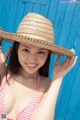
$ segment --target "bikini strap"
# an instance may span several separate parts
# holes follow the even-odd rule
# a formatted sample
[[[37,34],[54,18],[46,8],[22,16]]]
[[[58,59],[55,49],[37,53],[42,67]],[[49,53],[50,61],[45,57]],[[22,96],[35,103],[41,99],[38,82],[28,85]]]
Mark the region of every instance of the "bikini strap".
[[[40,91],[40,76],[38,76],[37,85],[37,91]]]

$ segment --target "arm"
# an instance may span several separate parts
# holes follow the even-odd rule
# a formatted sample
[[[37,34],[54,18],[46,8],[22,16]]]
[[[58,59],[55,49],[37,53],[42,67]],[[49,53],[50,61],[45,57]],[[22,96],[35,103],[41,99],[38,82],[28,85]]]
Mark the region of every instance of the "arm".
[[[52,82],[49,89],[47,91],[44,95],[39,105],[39,106],[36,110],[33,116],[33,119],[31,120],[53,120],[54,119],[54,115],[56,103],[57,98],[60,87],[62,82],[62,79],[63,78],[59,79],[52,81]]]
[[[2,49],[1,44],[2,40],[0,38],[0,81],[4,75],[4,74],[6,70],[6,65],[7,67],[6,62],[6,61],[9,55],[11,49],[9,47],[5,55],[2,53]]]
[[[71,58],[67,58],[67,60],[66,59],[62,65],[59,65],[59,58],[60,60],[59,56],[56,61],[55,67],[54,70],[54,78],[53,78],[50,86],[46,93],[44,95],[38,107],[34,113],[32,119],[33,120],[54,120],[54,115],[56,103],[58,94],[62,81],[63,77],[68,73],[68,71],[75,65],[77,58],[76,56],[75,59]],[[69,59],[69,63],[67,64],[66,65],[66,60],[67,62]]]

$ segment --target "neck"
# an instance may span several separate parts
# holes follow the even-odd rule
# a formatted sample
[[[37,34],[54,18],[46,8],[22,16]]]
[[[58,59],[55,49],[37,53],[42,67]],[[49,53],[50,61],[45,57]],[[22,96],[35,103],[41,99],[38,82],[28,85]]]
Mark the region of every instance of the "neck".
[[[27,73],[25,70],[21,69],[19,72],[20,75],[27,79],[28,78],[37,78],[39,74],[38,71],[32,74]]]
[[[20,83],[26,85],[24,84],[31,83],[35,80],[39,80],[38,79],[39,74],[38,71],[36,73],[32,74],[25,73],[27,72],[24,70],[20,70],[18,74],[18,76],[15,76],[14,74],[13,78],[14,80]]]

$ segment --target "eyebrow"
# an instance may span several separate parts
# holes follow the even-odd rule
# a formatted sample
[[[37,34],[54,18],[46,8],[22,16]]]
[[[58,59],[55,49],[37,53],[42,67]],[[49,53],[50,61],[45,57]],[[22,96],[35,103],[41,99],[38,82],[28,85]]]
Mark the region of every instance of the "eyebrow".
[[[31,48],[25,45],[20,45],[22,46],[30,49]]]
[[[20,45],[29,49],[32,49],[30,47],[25,45]],[[38,48],[38,50],[47,50],[43,48],[42,48]]]

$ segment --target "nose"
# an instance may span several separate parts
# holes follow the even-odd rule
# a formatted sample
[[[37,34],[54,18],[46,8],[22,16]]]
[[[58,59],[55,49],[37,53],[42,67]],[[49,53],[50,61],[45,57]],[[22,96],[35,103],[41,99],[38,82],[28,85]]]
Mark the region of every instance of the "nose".
[[[34,54],[30,54],[28,57],[28,61],[31,63],[35,63],[37,59],[36,55]]]

